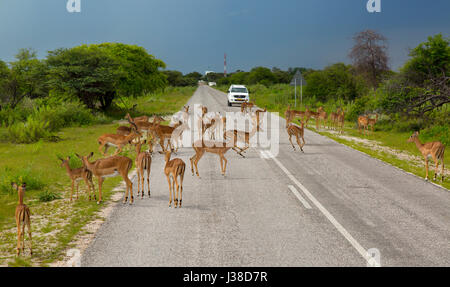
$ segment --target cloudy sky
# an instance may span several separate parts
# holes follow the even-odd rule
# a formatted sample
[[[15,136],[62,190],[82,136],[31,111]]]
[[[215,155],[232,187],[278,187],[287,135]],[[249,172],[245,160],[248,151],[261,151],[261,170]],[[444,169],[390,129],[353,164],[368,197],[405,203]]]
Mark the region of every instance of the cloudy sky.
[[[320,68],[339,61],[350,62],[347,56],[352,44],[352,37],[356,32],[367,29],[377,30],[388,38],[391,67],[396,70],[408,57],[408,50],[414,47],[431,35],[442,33],[445,37],[450,37],[450,0],[381,0],[382,12],[371,14],[366,11],[366,0],[81,0],[81,13],[67,13],[65,0],[0,0],[0,60],[11,61],[19,48],[35,48],[40,58],[45,57],[47,51],[62,47],[70,47],[84,43],[121,42],[143,46],[152,54],[166,62],[168,69],[176,69],[185,72],[210,70],[223,71],[223,52],[228,54],[229,71],[248,70],[255,66],[278,67],[284,69],[297,66]]]

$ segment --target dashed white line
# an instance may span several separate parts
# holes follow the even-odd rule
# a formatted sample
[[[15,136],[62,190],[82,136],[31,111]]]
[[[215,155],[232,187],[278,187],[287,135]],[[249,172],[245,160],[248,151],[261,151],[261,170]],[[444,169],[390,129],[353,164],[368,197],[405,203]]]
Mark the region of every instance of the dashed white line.
[[[374,260],[367,250],[363,248],[355,238],[345,229],[317,199],[297,180],[281,162],[268,151],[260,151],[261,157],[267,159],[271,158],[280,168],[303,192],[307,197],[322,213],[333,225],[367,262],[367,266],[380,267],[379,261]]]
[[[297,198],[304,206],[304,207],[308,209],[312,209],[311,205],[309,204],[297,190],[294,186],[290,185],[288,187]]]

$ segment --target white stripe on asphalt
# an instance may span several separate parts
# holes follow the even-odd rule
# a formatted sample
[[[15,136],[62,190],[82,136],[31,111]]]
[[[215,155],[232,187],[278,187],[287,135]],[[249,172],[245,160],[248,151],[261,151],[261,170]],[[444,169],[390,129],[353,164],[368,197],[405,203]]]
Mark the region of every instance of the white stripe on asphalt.
[[[288,187],[297,198],[304,206],[305,208],[309,209],[313,208],[310,205],[297,190],[294,186],[290,185]]]
[[[367,262],[367,266],[380,267],[379,260],[378,262],[370,255],[368,251],[361,246],[356,240],[330,213],[297,179],[293,176],[281,162],[268,151],[261,151],[261,153],[264,153],[268,158],[272,158],[274,161],[280,168],[303,192],[309,199],[322,213],[335,227],[344,237],[357,251]]]

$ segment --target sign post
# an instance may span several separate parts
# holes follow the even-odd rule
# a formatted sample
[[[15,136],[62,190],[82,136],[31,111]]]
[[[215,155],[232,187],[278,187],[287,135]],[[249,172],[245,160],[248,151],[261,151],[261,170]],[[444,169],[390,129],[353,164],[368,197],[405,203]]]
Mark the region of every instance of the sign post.
[[[304,82],[306,85],[306,82],[303,77],[300,71],[297,71],[292,80],[290,84],[290,85],[295,87],[295,107],[297,103],[297,83],[300,82],[301,89],[300,93],[301,107],[302,105],[302,100],[303,86]]]

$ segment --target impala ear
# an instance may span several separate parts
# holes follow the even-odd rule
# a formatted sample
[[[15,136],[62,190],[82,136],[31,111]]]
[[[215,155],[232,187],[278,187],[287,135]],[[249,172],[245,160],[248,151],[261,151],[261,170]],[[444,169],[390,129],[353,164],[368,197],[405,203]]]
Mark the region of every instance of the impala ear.
[[[76,153],[75,155],[80,159],[82,159],[82,157]]]
[[[87,158],[88,159],[90,159],[94,154],[94,152],[91,152]]]

